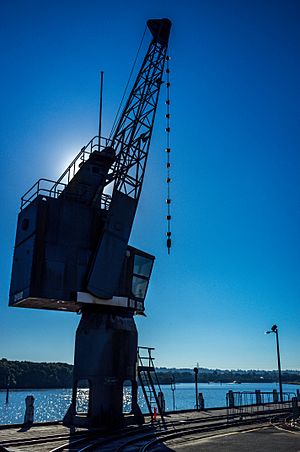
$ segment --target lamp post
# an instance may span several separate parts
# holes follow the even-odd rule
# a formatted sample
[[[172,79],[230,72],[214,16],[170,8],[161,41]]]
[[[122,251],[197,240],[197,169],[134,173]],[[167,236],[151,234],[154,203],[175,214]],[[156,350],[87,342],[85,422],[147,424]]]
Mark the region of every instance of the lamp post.
[[[10,377],[8,374],[6,377],[6,404],[8,404],[9,400],[9,393],[10,381]]]
[[[282,386],[281,369],[280,352],[279,347],[278,328],[276,324],[274,324],[269,331],[266,331],[266,334],[275,333],[276,337],[277,358],[278,364],[279,383],[280,398],[280,402],[283,403],[283,395]]]
[[[175,376],[173,375],[172,374],[170,382],[171,386],[173,402],[173,411],[175,411],[175,395],[176,385]]]
[[[194,368],[195,378],[195,384],[196,400],[196,410],[200,409],[199,408],[198,397],[198,371],[199,371],[198,367],[196,367]]]

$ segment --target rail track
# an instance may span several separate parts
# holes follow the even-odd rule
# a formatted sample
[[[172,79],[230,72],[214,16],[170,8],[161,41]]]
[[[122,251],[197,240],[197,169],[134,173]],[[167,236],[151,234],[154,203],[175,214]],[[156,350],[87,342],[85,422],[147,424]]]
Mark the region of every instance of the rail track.
[[[150,426],[126,430],[104,438],[98,438],[81,445],[75,452],[90,452],[95,451],[108,452],[124,452],[128,451],[145,452],[149,451],[160,443],[180,438],[191,436],[195,439],[195,435],[204,434],[235,427],[246,427],[253,428],[253,425],[264,423],[269,423],[271,414],[275,411],[271,410],[259,415],[248,414],[245,419],[236,420],[236,415],[228,416],[229,415],[210,416],[200,419],[172,420],[164,422],[157,426]],[[50,452],[61,452],[70,450],[74,451],[75,444],[66,444]]]
[[[4,450],[8,450],[11,448],[20,447],[24,450],[26,450],[26,447],[31,448],[33,446],[44,445],[64,441],[68,439],[72,439],[76,438],[76,442],[86,441],[91,438],[89,433],[77,433],[71,434],[67,433],[65,434],[54,434],[43,436],[18,439],[6,440],[0,442],[0,452]]]
[[[236,421],[229,424],[221,421],[203,425],[200,424],[191,426],[189,424],[183,427],[175,428],[170,431],[160,432],[153,432],[146,435],[140,435],[120,444],[106,451],[122,452],[126,452],[130,450],[130,452],[147,452],[158,446],[161,443],[165,443],[171,440],[179,439],[190,437],[194,440],[199,437],[200,434],[204,435],[209,433],[236,427],[244,426],[251,426],[248,428],[253,428],[253,423],[258,424],[264,423],[268,420],[264,419],[255,420]],[[92,451],[103,450],[100,446],[99,450],[96,445],[85,450]]]
[[[111,452],[126,452],[130,450],[132,452],[147,452],[157,447],[161,442],[172,441],[176,440],[180,438],[187,440],[191,437],[194,438],[202,435],[208,435],[214,432],[225,430],[232,428],[250,428],[257,424],[268,423],[275,420],[278,416],[285,417],[288,412],[285,408],[280,411],[271,409],[258,413],[247,413],[242,416],[224,414],[216,415],[207,412],[207,417],[202,416],[182,419],[172,419],[172,416],[165,418],[165,422],[160,421],[155,424],[147,424],[141,427],[129,427],[113,432],[105,434],[100,431],[82,432],[46,435],[34,438],[16,439],[0,442],[0,451],[9,451],[20,446],[22,451],[39,452],[64,452],[68,451],[77,452],[88,452],[92,451]]]

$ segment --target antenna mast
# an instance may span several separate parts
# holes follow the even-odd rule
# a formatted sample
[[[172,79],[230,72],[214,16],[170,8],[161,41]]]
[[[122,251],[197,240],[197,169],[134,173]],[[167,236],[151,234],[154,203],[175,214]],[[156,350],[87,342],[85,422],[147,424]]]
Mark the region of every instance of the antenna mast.
[[[100,152],[101,142],[102,124],[102,111],[103,93],[103,71],[101,71],[100,76],[100,93],[99,112],[99,120],[98,139],[98,143],[99,149],[98,149]]]

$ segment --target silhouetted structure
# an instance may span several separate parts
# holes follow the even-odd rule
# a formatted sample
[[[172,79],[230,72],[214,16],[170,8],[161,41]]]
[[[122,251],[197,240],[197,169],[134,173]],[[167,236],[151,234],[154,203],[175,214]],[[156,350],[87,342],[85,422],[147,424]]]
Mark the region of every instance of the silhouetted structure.
[[[280,355],[279,342],[278,331],[278,327],[275,323],[271,328],[271,330],[266,332],[266,334],[275,333],[276,337],[276,347],[277,353],[278,373],[279,385],[280,397],[280,401],[282,404],[283,400],[283,393],[282,384],[281,365]]]
[[[124,382],[132,382],[132,410],[137,422],[143,421],[137,402],[136,363],[137,357],[137,333],[133,315],[144,311],[144,302],[153,265],[154,257],[128,245],[130,235],[142,186],[164,68],[171,23],[168,19],[147,21],[152,38],[141,67],[120,117],[108,140],[96,135],[81,151],[58,181],[40,180],[23,196],[18,221],[10,293],[10,305],[30,308],[53,309],[82,312],[82,317],[76,333],[73,394],[72,403],[65,418],[66,423],[85,427],[120,425],[124,420],[122,409]],[[83,384],[89,388],[88,413],[78,413],[78,390]]]

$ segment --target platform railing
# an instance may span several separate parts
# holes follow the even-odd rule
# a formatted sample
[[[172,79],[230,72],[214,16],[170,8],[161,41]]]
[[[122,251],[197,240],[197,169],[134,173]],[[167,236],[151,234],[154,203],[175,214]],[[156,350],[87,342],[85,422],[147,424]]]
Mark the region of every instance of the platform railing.
[[[45,195],[45,197],[57,198],[62,192],[66,188],[66,184],[60,182],[58,183],[55,181],[49,179],[45,179],[41,178],[22,196],[21,201],[21,211],[29,204],[39,195]]]
[[[99,141],[99,136],[94,136],[89,142],[86,146],[82,147],[78,154],[77,154],[73,160],[57,181],[58,184],[62,182],[68,184],[75,175],[80,167],[81,164],[87,160],[92,152],[96,151],[100,151],[109,145],[110,140],[102,136]]]
[[[48,179],[40,179],[22,196],[20,209],[22,210],[35,199],[38,195],[43,194],[48,197],[57,198],[73,178],[81,166],[90,156],[93,151],[100,151],[109,145],[110,140],[104,137],[99,138],[97,135],[89,141],[87,145],[82,148],[67,168],[58,179],[55,181]],[[111,199],[109,195],[103,194],[101,198],[101,206],[107,210]]]
[[[152,368],[154,368],[154,362],[155,358],[153,357],[152,356],[152,351],[156,349],[152,347],[148,347],[140,346],[138,348],[138,355],[139,365],[142,366]]]

